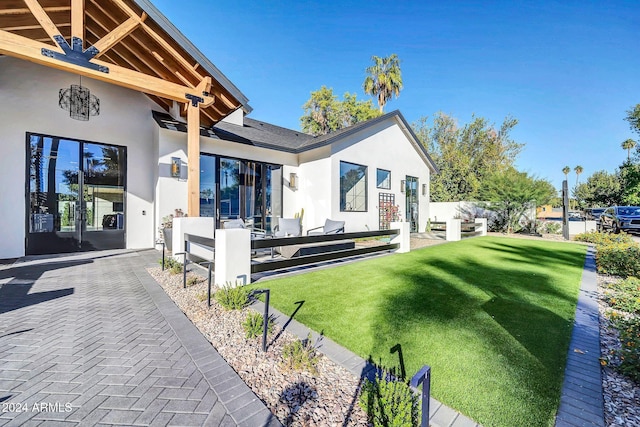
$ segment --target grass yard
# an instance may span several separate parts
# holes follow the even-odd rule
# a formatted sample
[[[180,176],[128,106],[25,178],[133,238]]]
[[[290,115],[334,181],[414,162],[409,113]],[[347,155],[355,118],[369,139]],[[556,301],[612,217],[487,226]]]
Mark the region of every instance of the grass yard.
[[[386,366],[398,366],[398,354],[389,352],[397,344],[401,345],[408,377],[425,365],[432,365],[432,396],[486,426],[552,426],[558,404],[586,248],[577,244],[496,237],[483,237],[429,247],[405,254],[398,254],[323,270],[260,283],[261,287],[271,288],[271,304],[286,314],[292,314],[300,301],[304,302],[295,316],[297,320],[366,358],[370,356]]]

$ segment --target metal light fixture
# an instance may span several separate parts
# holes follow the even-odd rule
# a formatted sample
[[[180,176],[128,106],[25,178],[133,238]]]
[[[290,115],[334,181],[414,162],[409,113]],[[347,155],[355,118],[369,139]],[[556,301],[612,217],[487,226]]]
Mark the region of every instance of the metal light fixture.
[[[427,184],[422,184],[422,195],[425,196],[427,195]]]
[[[177,157],[172,157],[171,159],[171,163],[170,167],[171,177],[176,178],[180,178],[181,174],[181,159]]]
[[[59,107],[70,112],[70,117],[77,120],[88,121],[90,116],[97,116],[100,112],[100,100],[95,96],[91,94],[88,88],[82,86],[80,76],[80,85],[72,85],[68,88],[63,88],[59,90]]]
[[[298,178],[296,173],[290,173],[289,185],[290,189],[295,190],[299,189],[298,188]]]
[[[401,187],[400,189],[401,193],[404,193],[406,189],[406,180],[401,180]]]

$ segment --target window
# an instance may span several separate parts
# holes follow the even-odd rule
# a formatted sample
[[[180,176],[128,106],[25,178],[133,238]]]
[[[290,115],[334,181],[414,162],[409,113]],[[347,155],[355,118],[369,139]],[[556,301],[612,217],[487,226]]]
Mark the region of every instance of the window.
[[[340,211],[367,212],[367,168],[366,166],[340,161]]]
[[[389,189],[391,188],[390,177],[390,171],[382,169],[377,169],[377,188],[382,189]]]

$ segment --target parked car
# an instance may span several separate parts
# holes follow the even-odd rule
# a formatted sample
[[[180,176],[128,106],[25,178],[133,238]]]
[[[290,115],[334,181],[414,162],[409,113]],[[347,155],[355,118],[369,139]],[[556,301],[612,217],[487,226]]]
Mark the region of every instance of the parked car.
[[[606,209],[600,216],[597,226],[599,231],[604,231],[609,230],[615,233],[619,233],[621,230],[628,231],[640,231],[640,206],[614,206]]]
[[[595,208],[590,208],[586,210],[587,216],[587,220],[594,220],[598,221],[600,216],[607,208],[602,207],[599,207]]]

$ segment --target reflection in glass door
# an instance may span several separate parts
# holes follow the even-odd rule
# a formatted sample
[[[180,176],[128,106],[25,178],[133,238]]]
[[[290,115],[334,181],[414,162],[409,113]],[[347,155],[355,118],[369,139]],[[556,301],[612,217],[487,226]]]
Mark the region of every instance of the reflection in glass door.
[[[418,205],[419,207],[418,198],[418,178],[409,176],[406,176],[406,185],[405,189],[406,199],[406,204],[405,209],[406,215],[406,219],[410,224],[410,232],[418,232],[419,225],[418,222],[419,215]]]
[[[27,235],[26,254],[38,254],[121,248],[125,248],[124,222],[125,166],[126,162],[125,148],[33,134],[29,134],[27,140],[27,178],[28,182]]]

